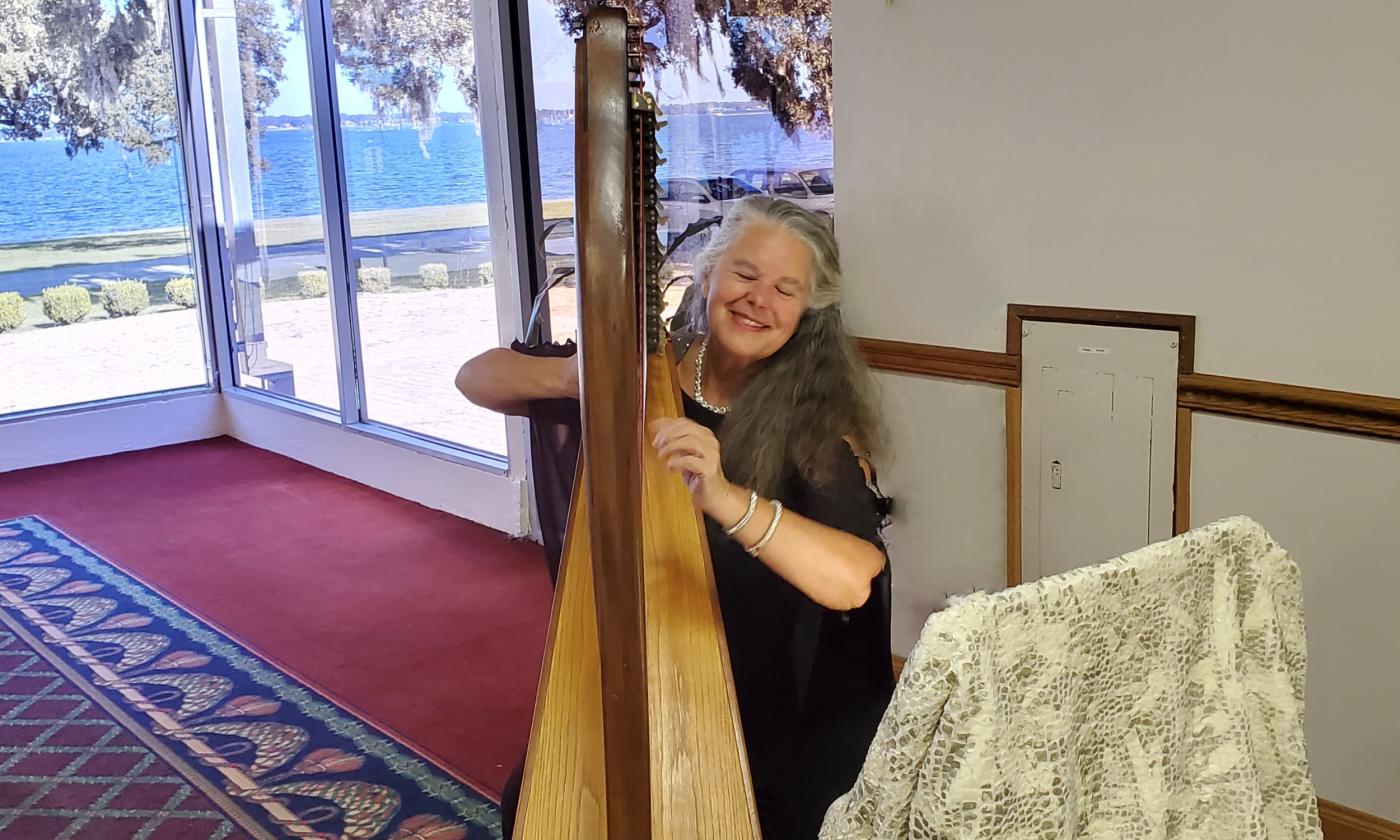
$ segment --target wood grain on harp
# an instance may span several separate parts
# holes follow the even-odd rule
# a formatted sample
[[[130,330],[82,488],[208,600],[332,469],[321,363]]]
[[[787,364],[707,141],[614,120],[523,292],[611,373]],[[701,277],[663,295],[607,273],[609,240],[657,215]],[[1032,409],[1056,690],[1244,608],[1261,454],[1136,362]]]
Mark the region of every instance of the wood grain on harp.
[[[515,838],[545,839],[758,838],[757,815],[703,523],[679,477],[670,474],[646,442],[645,423],[655,418],[683,416],[676,365],[662,331],[656,168],[660,165],[655,102],[641,88],[641,34],[618,8],[591,11],[578,50],[576,153],[580,371],[584,439],[523,780]]]

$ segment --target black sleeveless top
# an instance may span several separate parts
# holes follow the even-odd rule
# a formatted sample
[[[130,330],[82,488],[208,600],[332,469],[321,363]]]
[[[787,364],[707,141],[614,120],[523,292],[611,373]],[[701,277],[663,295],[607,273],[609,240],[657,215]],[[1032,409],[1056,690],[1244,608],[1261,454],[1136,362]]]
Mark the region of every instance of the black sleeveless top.
[[[809,840],[815,837],[828,804],[852,786],[893,689],[890,636],[890,573],[888,564],[873,582],[869,601],[848,613],[826,609],[792,586],[724,533],[724,527],[706,517],[707,535],[764,840]],[[530,405],[536,495],[552,575],[556,576],[577,456],[581,422],[576,400],[548,400]],[[832,442],[839,448],[830,480],[818,487],[793,474],[777,495],[785,507],[809,519],[860,537],[885,550],[880,534],[888,503],[868,481],[857,457],[843,441]],[[686,417],[717,432],[724,419],[682,392]],[[571,342],[542,348],[514,348],[535,355],[568,355],[576,349]]]

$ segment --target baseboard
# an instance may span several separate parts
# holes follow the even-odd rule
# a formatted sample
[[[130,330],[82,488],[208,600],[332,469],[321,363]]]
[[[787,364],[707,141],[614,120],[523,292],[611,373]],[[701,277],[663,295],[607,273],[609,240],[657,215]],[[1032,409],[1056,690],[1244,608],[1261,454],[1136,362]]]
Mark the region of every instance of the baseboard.
[[[1318,808],[1325,840],[1400,840],[1400,824],[1328,800],[1318,799]]]

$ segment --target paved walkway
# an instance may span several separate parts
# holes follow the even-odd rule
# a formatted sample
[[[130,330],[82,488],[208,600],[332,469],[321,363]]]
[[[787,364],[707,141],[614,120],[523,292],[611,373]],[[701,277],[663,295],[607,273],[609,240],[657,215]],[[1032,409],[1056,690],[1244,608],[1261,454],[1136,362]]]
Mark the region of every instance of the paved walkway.
[[[460,364],[472,356],[498,344],[494,289],[488,288],[394,292],[362,296],[359,301],[369,418],[491,452],[505,452],[504,420],[500,415],[470,405],[455,389],[453,381]],[[181,310],[0,334],[0,414],[64,405],[203,384],[206,377],[196,312]],[[338,408],[331,312],[328,298],[266,301],[264,311],[269,356],[293,365],[297,397],[316,404]],[[551,297],[555,323],[574,323],[574,290],[558,289]]]
[[[426,291],[403,290],[361,295],[359,305],[368,415],[373,420],[490,452],[505,454],[504,417],[472,405],[455,390],[454,377],[463,361],[500,344],[493,287]],[[206,380],[198,319],[194,310],[176,310],[0,333],[0,415],[204,384]],[[292,365],[296,398],[338,410],[333,328],[329,298],[266,300],[263,308],[268,357]],[[557,341],[573,337],[577,321],[575,289],[560,286],[551,292],[551,319]],[[669,291],[670,311],[678,302],[683,290],[679,283]]]

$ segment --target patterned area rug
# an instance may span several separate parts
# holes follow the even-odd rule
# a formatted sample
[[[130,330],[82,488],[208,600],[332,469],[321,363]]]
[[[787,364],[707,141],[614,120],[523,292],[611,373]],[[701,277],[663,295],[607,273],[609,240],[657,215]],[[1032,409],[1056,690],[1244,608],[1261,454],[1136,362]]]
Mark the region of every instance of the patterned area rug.
[[[475,840],[501,837],[498,810],[489,800],[406,747],[274,667],[36,517],[0,522],[0,838],[187,840],[199,838],[306,838],[313,840]]]

